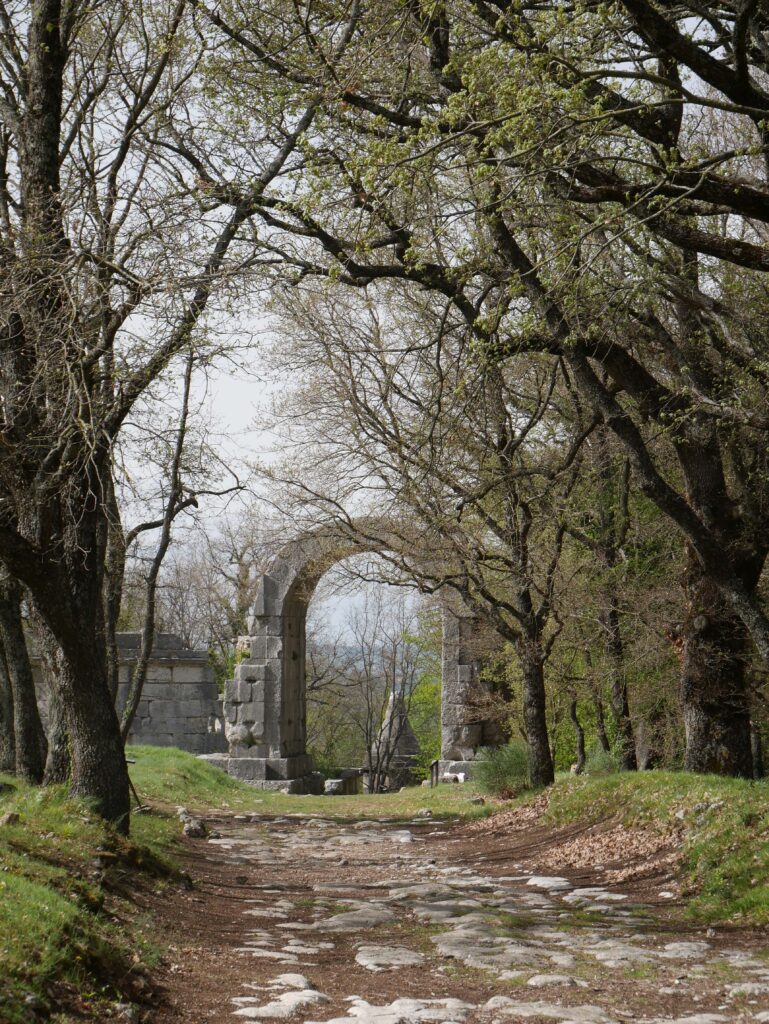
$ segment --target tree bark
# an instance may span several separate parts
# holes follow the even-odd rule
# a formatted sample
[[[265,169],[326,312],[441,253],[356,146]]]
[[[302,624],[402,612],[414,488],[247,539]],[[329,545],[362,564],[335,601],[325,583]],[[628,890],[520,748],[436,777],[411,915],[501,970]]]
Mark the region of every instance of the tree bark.
[[[15,766],[16,774],[32,783],[39,783],[43,780],[47,743],[39,712],[35,687],[21,616],[21,588],[17,582],[7,575],[0,579],[0,633],[13,700],[15,747]]]
[[[751,753],[753,772],[753,779],[758,780],[764,778],[765,772],[763,750],[763,742],[760,727],[753,721],[751,721]]]
[[[607,603],[604,615],[605,645],[611,690],[611,707],[616,729],[619,766],[621,770],[633,771],[638,769],[632,723],[630,716],[619,608],[616,594],[612,592],[607,594]]]
[[[62,699],[70,741],[72,765],[71,788],[73,795],[83,797],[94,803],[99,814],[113,823],[117,831],[128,834],[130,805],[127,769],[116,711],[112,701],[107,678],[106,649],[103,636],[97,637],[97,644],[92,643],[93,630],[90,635],[86,632],[61,640],[61,666],[58,691]]]
[[[47,710],[48,749],[43,780],[44,785],[64,783],[69,777],[71,767],[70,763],[69,742],[62,696],[60,692],[60,652],[58,644],[38,612],[33,606],[32,617],[35,628],[40,653],[47,698]]]
[[[697,557],[690,550],[687,574],[687,613],[682,632],[683,647],[681,691],[686,739],[685,768],[690,771],[752,778],[749,698],[746,674],[746,661],[748,657],[748,637],[744,624],[725,600],[716,585],[704,572]]]
[[[4,654],[0,651],[0,772],[14,773],[16,757],[15,752],[15,741],[13,699],[9,676],[5,662]]]
[[[529,762],[531,783],[535,788],[551,785],[554,781],[554,767],[548,737],[543,663],[541,657],[529,649],[529,645],[521,643],[518,650],[523,676],[523,719],[529,751]]]
[[[577,709],[577,702],[576,698],[571,698],[569,706],[569,715],[575,730],[577,741],[577,759],[575,773],[582,774],[584,770],[586,757],[585,754],[585,736],[584,729],[579,720]]]

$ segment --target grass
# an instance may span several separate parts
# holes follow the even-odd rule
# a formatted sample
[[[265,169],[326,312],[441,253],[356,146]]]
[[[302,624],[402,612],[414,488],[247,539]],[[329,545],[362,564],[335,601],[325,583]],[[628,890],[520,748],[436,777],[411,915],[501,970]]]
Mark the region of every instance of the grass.
[[[352,820],[384,818],[391,820],[412,820],[418,809],[429,808],[436,819],[458,818],[469,819],[486,816],[494,810],[492,805],[474,804],[469,801],[478,795],[478,789],[471,784],[458,785],[442,784],[432,789],[418,786],[394,793],[351,796],[298,796],[257,789],[230,777],[219,769],[174,748],[138,746],[129,748],[129,757],[136,757],[136,764],[130,766],[131,777],[142,799],[167,805],[185,805],[189,810],[255,813],[270,815],[309,814],[335,820]]]
[[[769,925],[769,781],[758,782],[676,772],[655,771],[646,773],[617,773],[594,777],[562,777],[554,786],[546,818],[555,824],[596,821],[618,815],[625,826],[643,826],[670,836],[671,842],[680,844],[684,863],[688,915],[703,922],[721,922]]]
[[[116,923],[116,913],[125,918],[125,908],[130,906],[126,894],[138,874],[169,879],[173,874],[172,864],[158,856],[157,850],[169,848],[174,830],[169,822],[145,820],[137,831],[145,833],[153,849],[118,837],[82,802],[69,799],[63,787],[34,788],[7,777],[0,777],[14,788],[0,796],[0,815],[18,815],[18,820],[0,826],[0,1020],[9,1024],[27,1024],[31,1019],[30,1006],[46,1007],[73,998],[81,1008],[100,1016],[103,1007],[118,997],[137,971],[150,964],[159,955],[147,923],[136,916],[127,930]]]

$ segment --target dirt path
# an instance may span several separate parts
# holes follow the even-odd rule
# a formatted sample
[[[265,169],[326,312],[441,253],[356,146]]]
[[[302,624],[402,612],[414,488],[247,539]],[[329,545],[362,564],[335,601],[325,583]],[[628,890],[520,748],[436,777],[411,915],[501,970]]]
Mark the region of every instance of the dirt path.
[[[598,1024],[685,1021],[689,1024],[715,1024],[720,1021],[769,1021],[769,963],[765,939],[755,934],[681,929],[667,904],[669,880],[647,872],[635,889],[628,882],[606,887],[595,870],[536,874],[539,864],[556,862],[559,836],[531,831],[507,837],[421,819],[403,824],[372,821],[344,824],[299,815],[275,819],[258,817],[209,821],[221,838],[188,841],[187,867],[197,884],[192,892],[172,895],[155,908],[172,948],[163,972],[161,1002],[145,1015],[152,1024],[235,1024],[247,1020],[387,1024],[427,1021],[473,1024],[552,1021]]]

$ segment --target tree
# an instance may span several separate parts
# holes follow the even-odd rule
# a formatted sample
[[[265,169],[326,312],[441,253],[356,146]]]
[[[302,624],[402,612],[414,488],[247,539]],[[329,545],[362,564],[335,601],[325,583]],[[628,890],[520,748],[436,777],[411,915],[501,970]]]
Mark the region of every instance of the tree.
[[[411,736],[409,717],[420,678],[428,666],[429,658],[416,632],[417,616],[415,609],[401,591],[395,596],[385,593],[383,585],[363,590],[363,599],[348,609],[343,631],[329,643],[321,641],[325,631],[320,632],[311,648],[307,686],[308,712],[311,728],[309,739],[310,748],[325,740],[321,753],[328,767],[339,767],[339,761],[329,762],[331,758],[355,756],[368,767],[370,792],[381,792],[391,783],[399,749],[407,735]],[[323,718],[335,735],[333,740],[318,730],[319,706],[324,708]],[[339,744],[339,732],[355,740],[354,745]]]
[[[0,560],[28,590],[60,649],[59,684],[71,744],[73,793],[90,797],[104,816],[127,830],[129,805],[127,772],[108,680],[103,606],[105,554],[117,511],[111,497],[112,459],[122,426],[150,385],[191,345],[212,356],[218,347],[205,336],[203,318],[214,292],[255,261],[248,227],[254,204],[229,205],[180,164],[169,144],[179,110],[191,103],[206,42],[190,32],[190,6],[183,0],[169,6],[28,0],[3,7],[0,73],[0,248],[5,269],[0,296],[0,390],[2,397],[0,476]],[[310,109],[290,124],[274,120],[261,134],[250,184],[257,193],[283,171],[313,113]]]
[[[766,20],[758,5],[722,5],[707,19],[696,4],[660,9],[643,0],[628,0],[613,7],[481,0],[426,4],[353,4],[341,0],[306,19],[278,4],[262,3],[258,20],[247,16],[253,5],[235,2],[224,12],[200,9],[251,73],[230,88],[241,97],[257,82],[300,93],[312,83],[323,112],[305,143],[305,182],[259,203],[266,241],[296,282],[315,276],[380,294],[383,281],[399,281],[407,291],[429,289],[460,318],[489,365],[517,366],[538,351],[560,361],[586,409],[608,428],[625,448],[635,484],[681,532],[689,550],[683,628],[682,691],[689,769],[750,775],[749,697],[745,671],[752,639],[764,661],[769,660],[769,623],[757,590],[767,553],[766,304],[762,277],[769,267],[763,235],[768,215],[763,128],[768,102],[763,85]],[[739,142],[722,148],[706,114],[715,109]],[[352,28],[344,52],[332,50],[341,21]],[[230,192],[243,196],[245,182],[229,183]]]
[[[391,559],[426,592],[450,590],[512,646],[521,665],[523,714],[534,784],[551,784],[554,773],[547,730],[544,668],[559,630],[555,598],[564,528],[558,518],[575,480],[577,448],[569,441],[581,434],[580,420],[557,362],[534,359],[515,375],[483,364],[443,304],[435,308],[394,288],[386,311],[354,296],[338,297],[320,288],[311,290],[305,301],[294,293],[281,322],[287,342],[279,365],[282,378],[288,369],[299,385],[285,396],[280,431],[300,458],[278,472],[287,485],[277,501],[284,509],[299,508],[302,515],[340,519],[354,532],[361,532],[352,514],[356,508],[367,511],[366,528],[372,537],[379,532]],[[549,405],[554,400],[563,415],[554,419]]]

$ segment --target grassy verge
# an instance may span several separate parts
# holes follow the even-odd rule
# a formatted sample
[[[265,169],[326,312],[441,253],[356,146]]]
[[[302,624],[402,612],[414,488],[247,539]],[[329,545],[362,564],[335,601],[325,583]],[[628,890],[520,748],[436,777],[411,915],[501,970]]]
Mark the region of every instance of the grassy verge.
[[[675,772],[654,771],[578,778],[559,778],[553,790],[546,818],[555,824],[596,821],[618,815],[626,826],[642,826],[668,835],[680,846],[683,855],[689,915],[700,921],[769,925],[769,781],[756,782]]]
[[[158,955],[151,934],[130,900],[136,884],[143,881],[156,886],[178,877],[171,863],[157,852],[169,849],[177,826],[169,820],[145,818],[138,825],[131,843],[111,832],[82,802],[69,799],[63,787],[33,788],[5,776],[0,781],[11,787],[0,795],[0,910],[0,1020],[13,1024],[27,1024],[41,1018],[62,1022],[72,1019],[61,1006],[80,1014],[102,1020],[113,1002],[130,997],[134,985]]]

